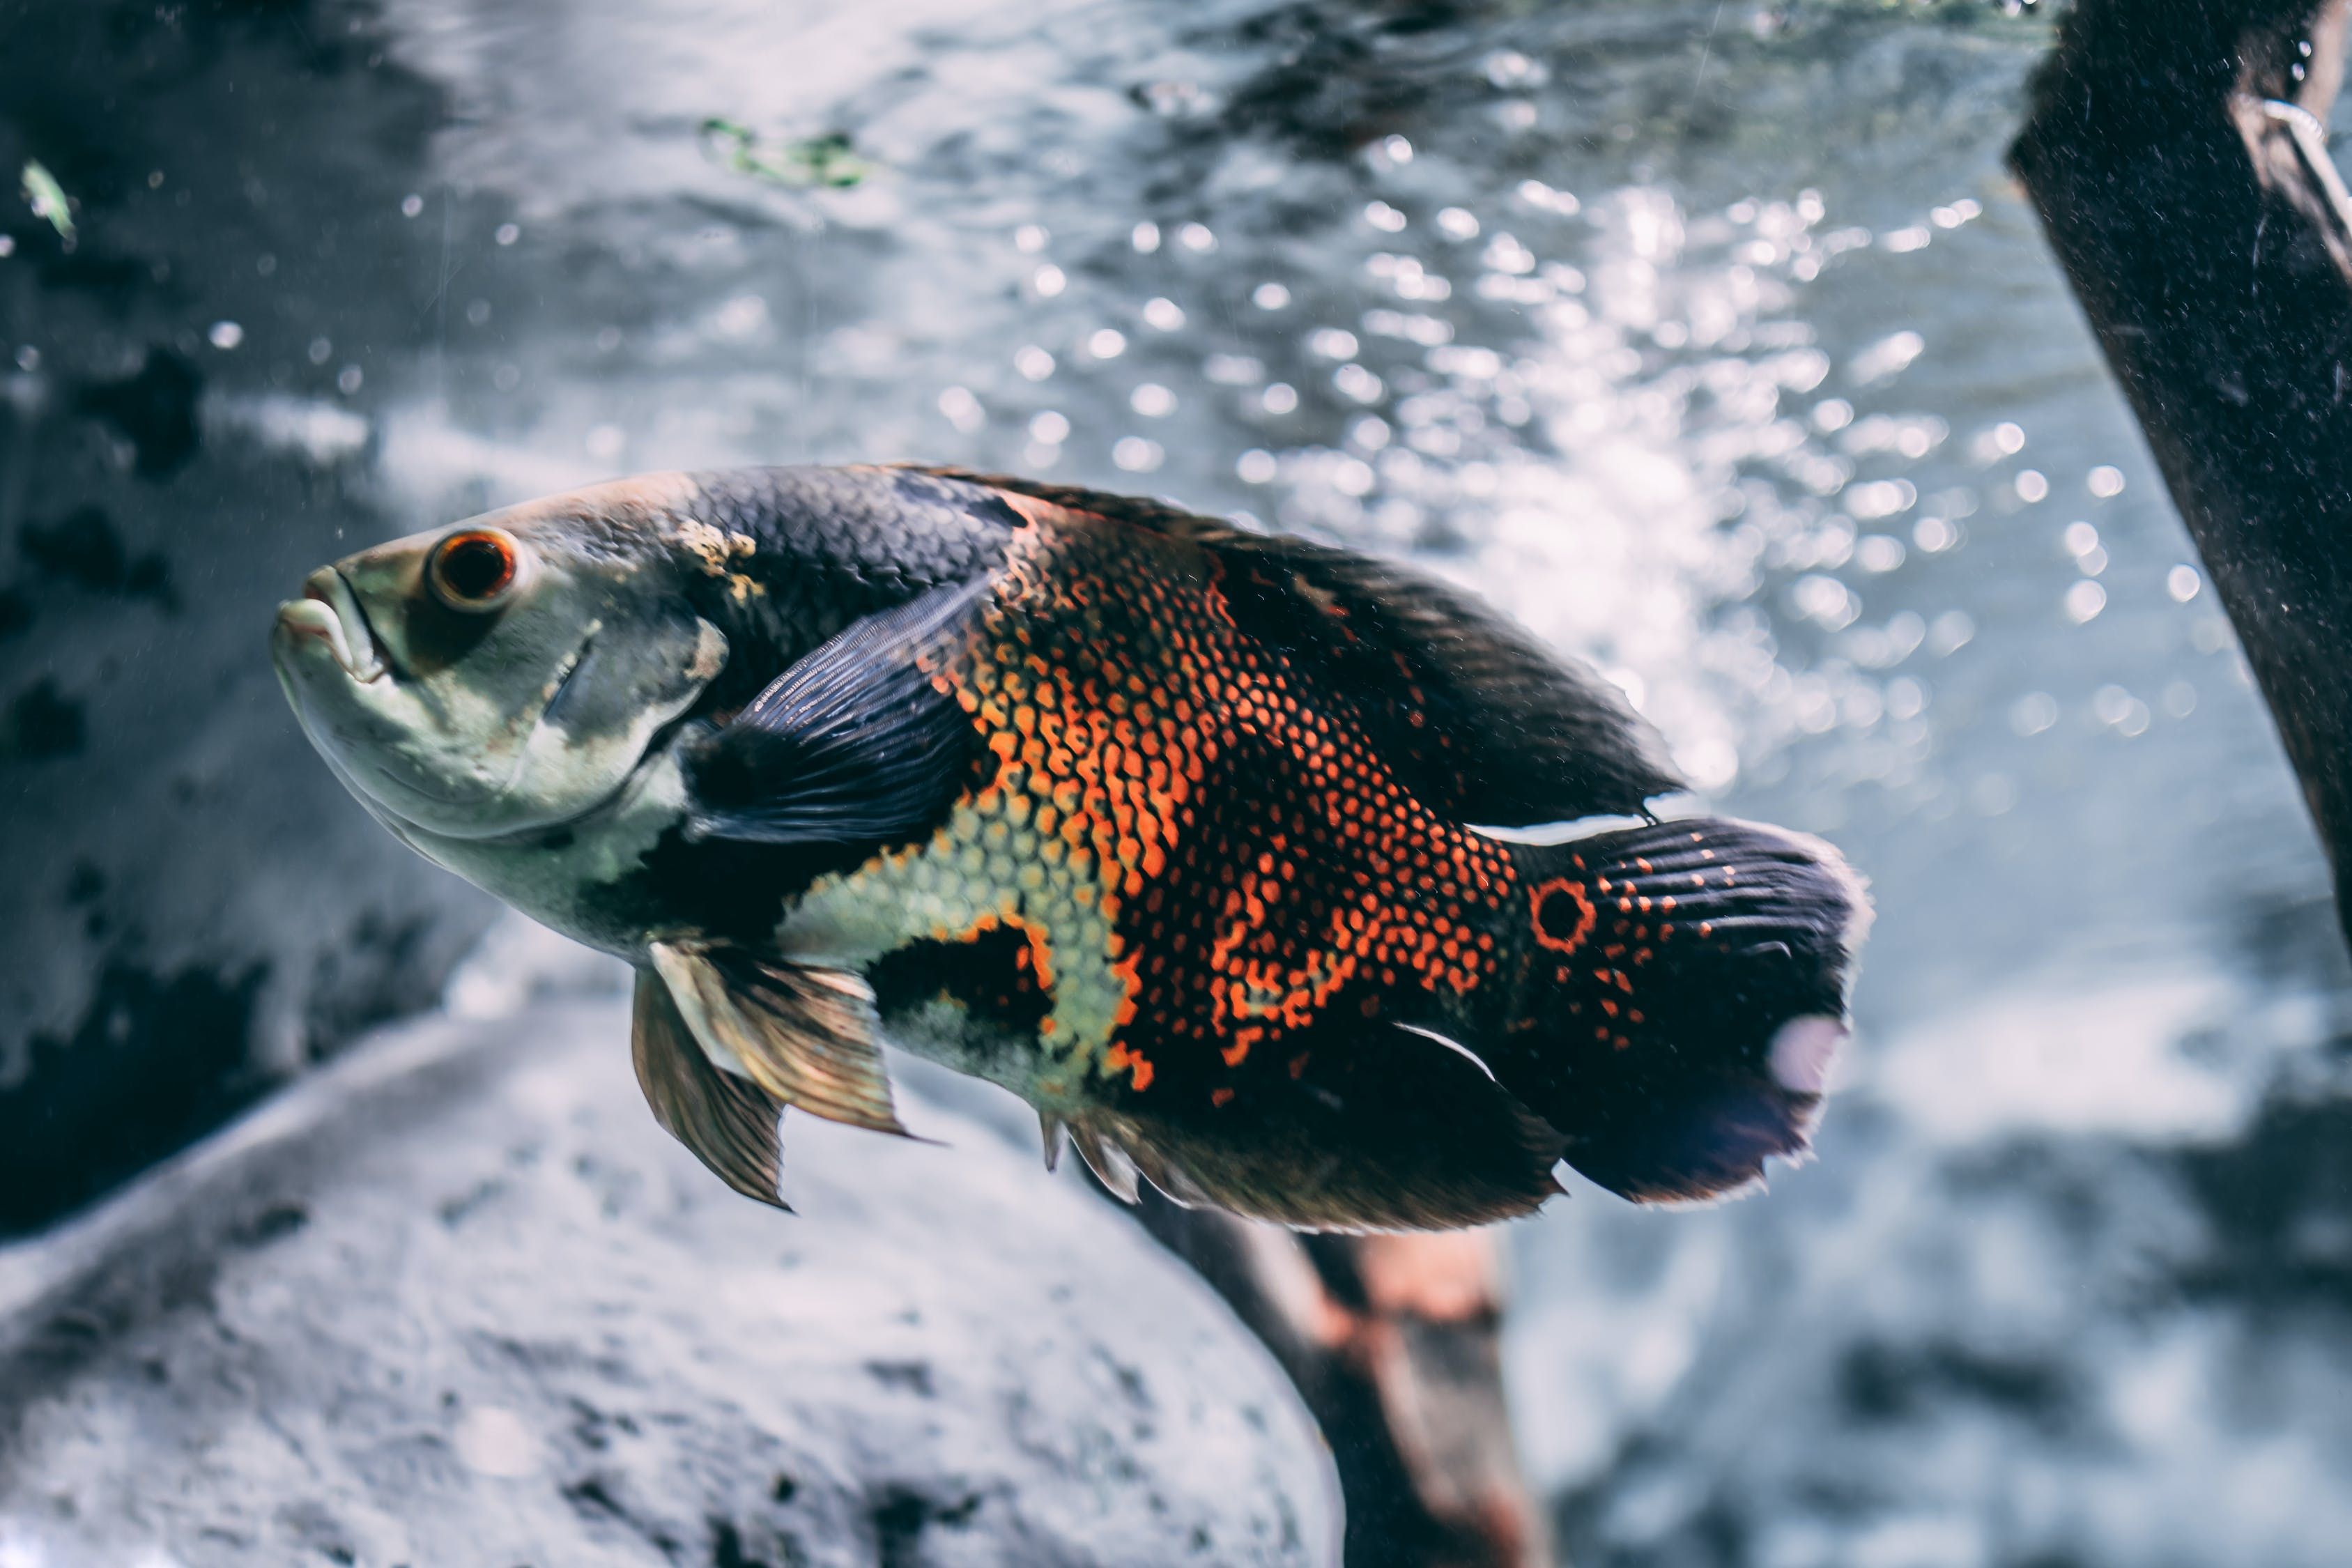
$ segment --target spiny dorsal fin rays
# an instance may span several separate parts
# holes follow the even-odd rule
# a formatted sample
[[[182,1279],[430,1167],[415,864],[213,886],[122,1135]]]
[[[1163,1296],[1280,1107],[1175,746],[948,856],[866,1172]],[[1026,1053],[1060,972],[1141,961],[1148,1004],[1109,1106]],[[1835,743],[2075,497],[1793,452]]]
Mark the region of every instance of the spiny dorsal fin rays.
[[[1070,1140],[1102,1184],[1127,1204],[1133,1205],[1139,1201],[1139,1169],[1125,1149],[1117,1142],[1101,1137],[1086,1119],[1067,1123]]]
[[[664,981],[653,973],[638,971],[634,999],[632,1054],[635,1074],[656,1121],[732,1189],[751,1198],[792,1212],[779,1194],[781,1154],[779,1122],[782,1106],[752,1081],[719,1070],[692,1036]]]
[[[652,961],[695,1037],[714,1059],[734,1059],[758,1087],[780,1100],[827,1120],[912,1137],[896,1117],[891,1089],[877,1042],[872,993],[861,977],[842,970],[769,963],[736,949],[655,942],[650,949]]]
[[[1064,1120],[1055,1112],[1041,1110],[1039,1114],[1044,1163],[1049,1173],[1056,1171],[1066,1135]]]

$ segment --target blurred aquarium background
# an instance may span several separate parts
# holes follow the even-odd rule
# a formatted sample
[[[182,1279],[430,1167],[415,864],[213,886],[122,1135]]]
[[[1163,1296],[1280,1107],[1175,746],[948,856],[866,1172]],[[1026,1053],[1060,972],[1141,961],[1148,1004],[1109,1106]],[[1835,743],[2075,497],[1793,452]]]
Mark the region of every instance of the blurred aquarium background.
[[[1981,0],[0,0],[0,164],[38,160],[68,205],[5,203],[0,259],[0,1230],[31,1237],[381,1022],[430,1007],[494,911],[369,823],[302,742],[262,654],[271,608],[311,566],[365,542],[602,476],[654,468],[923,458],[1151,493],[1415,562],[1479,591],[1633,692],[1714,806],[1830,836],[1873,881],[1880,913],[1857,995],[1859,1035],[1812,1164],[1727,1207],[1639,1212],[1586,1187],[1507,1237],[1516,1275],[1506,1359],[1522,1457],[1575,1563],[1885,1568],[2343,1563],[2352,1527],[2352,1106],[2346,966],[2320,851],[2221,609],[2002,156],[2051,10]]]

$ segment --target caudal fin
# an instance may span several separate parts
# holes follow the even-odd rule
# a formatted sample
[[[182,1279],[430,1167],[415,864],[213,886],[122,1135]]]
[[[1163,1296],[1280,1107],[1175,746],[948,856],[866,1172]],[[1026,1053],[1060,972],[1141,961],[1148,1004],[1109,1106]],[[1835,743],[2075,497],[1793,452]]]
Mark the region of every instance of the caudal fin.
[[[1829,845],[1765,826],[1703,818],[1654,824],[1555,846],[1512,846],[1525,889],[1524,973],[1501,1017],[1489,1017],[1479,1051],[1504,1086],[1568,1138],[1567,1162],[1596,1183],[1637,1202],[1691,1201],[1723,1196],[1759,1180],[1768,1156],[1801,1156],[1819,1114],[1831,1058],[1846,1036],[1845,994],[1854,952],[1870,917],[1864,887]]]

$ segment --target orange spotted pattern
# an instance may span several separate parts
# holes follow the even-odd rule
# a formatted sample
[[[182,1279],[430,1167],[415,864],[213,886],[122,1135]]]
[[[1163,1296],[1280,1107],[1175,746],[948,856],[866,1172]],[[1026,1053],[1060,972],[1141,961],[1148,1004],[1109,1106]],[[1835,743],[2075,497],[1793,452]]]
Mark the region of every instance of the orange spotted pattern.
[[[971,714],[998,763],[993,780],[969,803],[982,824],[1012,820],[1046,864],[1029,879],[1034,900],[1075,879],[1100,924],[1104,960],[1118,988],[1095,1068],[1136,1093],[1191,1095],[1218,1108],[1232,1102],[1255,1071],[1303,1072],[1308,1051],[1339,1048],[1371,1018],[1440,1026],[1466,1016],[1466,999],[1519,964],[1528,904],[1507,847],[1444,820],[1418,802],[1372,751],[1339,693],[1319,691],[1285,658],[1235,629],[1206,556],[1188,543],[1128,523],[1073,515],[1024,498],[1026,517],[992,602],[962,647],[941,660],[934,679]],[[1087,1050],[1091,1042],[1048,1038],[1048,1049]]]

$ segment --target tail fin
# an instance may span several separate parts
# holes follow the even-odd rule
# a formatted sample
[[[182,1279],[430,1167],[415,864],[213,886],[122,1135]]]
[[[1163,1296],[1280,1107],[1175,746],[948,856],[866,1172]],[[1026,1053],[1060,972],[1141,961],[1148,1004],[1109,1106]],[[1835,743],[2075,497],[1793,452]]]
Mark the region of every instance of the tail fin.
[[[1479,1052],[1504,1086],[1570,1139],[1565,1159],[1594,1182],[1636,1202],[1689,1201],[1725,1196],[1760,1179],[1767,1156],[1801,1156],[1819,1115],[1830,1059],[1846,1035],[1845,994],[1853,958],[1870,917],[1864,887],[1829,845],[1768,826],[1717,818],[1658,823],[1555,846],[1512,846],[1525,890],[1522,980],[1500,1016],[1485,1020]]]

